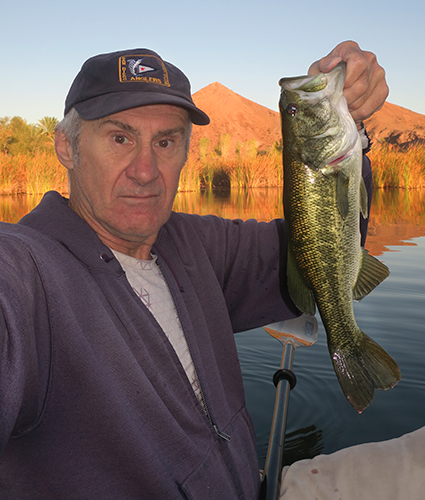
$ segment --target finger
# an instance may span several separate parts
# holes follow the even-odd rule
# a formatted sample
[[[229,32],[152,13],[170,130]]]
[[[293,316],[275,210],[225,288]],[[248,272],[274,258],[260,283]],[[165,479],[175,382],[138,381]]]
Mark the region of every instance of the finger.
[[[344,41],[339,44],[327,55],[313,63],[308,70],[308,74],[315,74],[319,72],[327,72],[334,68],[337,64],[343,60],[351,65],[352,61],[356,62],[356,58],[362,58],[362,52],[358,44],[353,41]]]
[[[309,69],[308,74],[314,74],[320,72],[328,72],[336,66],[339,62],[344,61],[346,64],[347,69],[345,87],[351,87],[358,78],[365,72],[367,72],[375,57],[373,53],[362,51],[357,43],[353,41],[345,41],[336,46],[328,55],[313,63]]]
[[[364,71],[355,81],[344,86],[343,94],[347,101],[348,107],[355,109],[361,106],[369,97],[374,91],[375,85],[371,81],[368,72]]]
[[[345,88],[351,88],[359,79],[367,83],[369,78],[370,70],[376,60],[376,56],[370,52],[362,51],[356,42],[347,42],[349,43],[339,45],[338,49],[340,56],[346,64],[346,69]]]
[[[336,46],[328,55],[317,61],[312,64],[309,69],[309,74],[314,74],[320,72],[328,72],[342,60],[346,62],[346,77],[344,87],[344,94],[351,114],[356,122],[363,121],[377,110],[381,108],[388,94],[388,88],[385,78],[385,72],[382,67],[378,64],[376,56],[372,52],[362,51],[357,43],[353,41],[345,41]]]
[[[354,102],[349,106],[349,110],[353,118],[356,123],[362,122],[371,116],[377,111],[381,109],[387,97],[389,92],[387,87],[383,88],[381,87],[376,89],[367,99],[361,98]]]
[[[349,110],[355,121],[362,121],[371,116],[376,111],[381,108],[389,93],[389,89],[386,82],[384,69],[377,64],[369,72],[365,72],[362,76],[355,81],[352,86],[344,90],[344,95],[347,101]]]
[[[341,57],[331,54],[319,60],[314,62],[310,67],[308,71],[308,75],[312,75],[320,73],[326,73],[332,70],[338,63],[342,61]]]

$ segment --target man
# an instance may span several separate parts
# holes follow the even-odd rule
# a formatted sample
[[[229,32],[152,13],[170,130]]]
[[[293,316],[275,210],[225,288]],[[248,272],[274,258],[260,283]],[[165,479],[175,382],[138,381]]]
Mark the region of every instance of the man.
[[[69,170],[70,196],[68,200],[53,192],[47,194],[38,207],[15,225],[3,224],[0,233],[0,497],[6,499],[62,498],[95,499],[256,499],[260,490],[253,425],[246,409],[233,333],[298,315],[287,293],[285,276],[286,242],[284,221],[257,223],[170,213],[189,145],[191,124],[206,125],[210,120],[191,100],[189,81],[181,71],[150,50],[138,49],[97,56],[85,62],[66,99],[65,117],[56,130],[57,158]],[[361,51],[355,42],[345,42],[311,67],[310,72],[328,71],[341,60],[347,61],[346,96],[354,119],[359,124],[381,106],[388,92],[383,71],[373,54]]]

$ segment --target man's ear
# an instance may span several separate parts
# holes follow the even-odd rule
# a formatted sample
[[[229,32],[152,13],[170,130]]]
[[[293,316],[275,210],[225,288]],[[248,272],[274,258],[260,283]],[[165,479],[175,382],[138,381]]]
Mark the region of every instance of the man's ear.
[[[60,162],[63,166],[69,170],[73,170],[73,154],[71,145],[69,140],[67,136],[62,132],[56,131],[55,136],[55,149],[57,157]]]

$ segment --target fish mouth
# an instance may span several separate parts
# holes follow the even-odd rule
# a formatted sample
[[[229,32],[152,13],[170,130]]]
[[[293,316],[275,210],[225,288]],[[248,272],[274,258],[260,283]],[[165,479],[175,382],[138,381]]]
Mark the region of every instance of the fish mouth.
[[[354,120],[349,112],[346,100],[343,93],[346,71],[346,64],[342,61],[328,73],[321,73],[314,75],[307,75],[298,77],[282,78],[279,83],[283,93],[287,92],[296,94],[306,107],[312,109],[321,108],[321,102],[328,102],[329,109],[323,117],[322,125],[314,134],[310,128],[310,135],[304,135],[298,131],[298,136],[305,143],[301,149],[306,153],[305,159],[311,168],[316,168],[325,173],[338,171],[340,163],[349,158],[356,152],[359,135]],[[323,151],[315,159],[310,156],[309,149],[313,151]],[[331,117],[338,117],[337,121]]]
[[[320,73],[312,75],[306,75],[295,77],[280,78],[279,84],[283,92],[288,91],[297,93],[302,101],[312,105],[322,100],[325,95],[330,95],[337,96],[341,95],[344,86],[346,73],[346,62],[340,62],[328,73]]]

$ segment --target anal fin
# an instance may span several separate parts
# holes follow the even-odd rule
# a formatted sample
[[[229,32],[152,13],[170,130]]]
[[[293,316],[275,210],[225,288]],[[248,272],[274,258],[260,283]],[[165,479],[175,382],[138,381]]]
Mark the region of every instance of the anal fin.
[[[361,300],[382,282],[389,274],[389,270],[387,266],[371,255],[370,255],[366,249],[362,248],[361,262],[359,271],[356,282],[353,288],[353,300]]]

